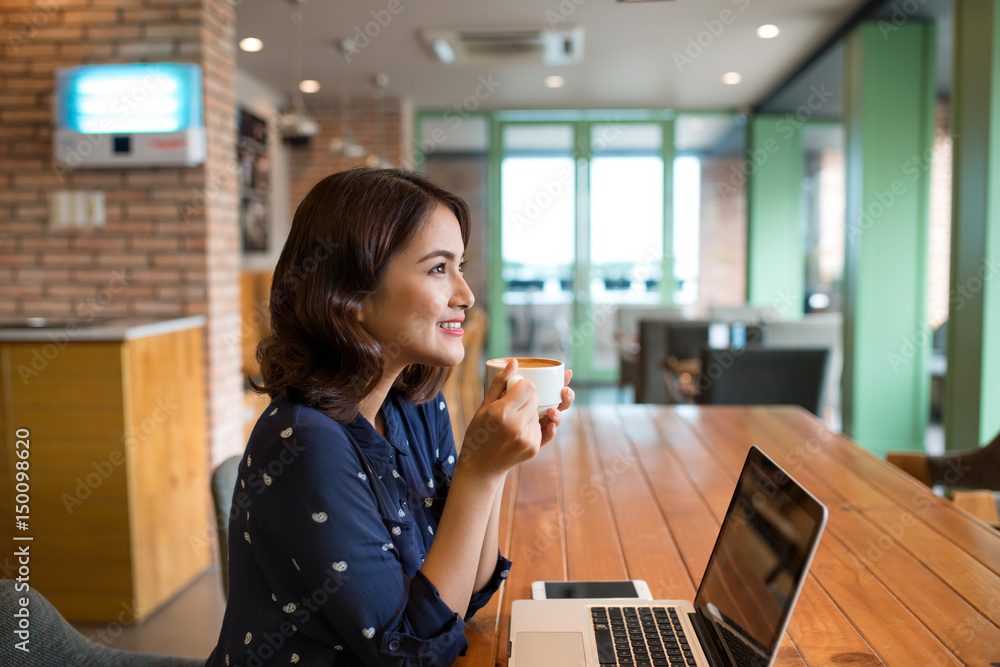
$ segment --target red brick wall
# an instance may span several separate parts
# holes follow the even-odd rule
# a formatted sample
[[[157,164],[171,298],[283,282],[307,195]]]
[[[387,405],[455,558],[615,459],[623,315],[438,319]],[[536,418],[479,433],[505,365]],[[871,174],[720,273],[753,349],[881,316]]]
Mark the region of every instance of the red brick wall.
[[[341,119],[340,104],[338,100],[315,100],[311,98],[305,104],[320,124],[320,133],[310,139],[307,146],[290,146],[290,177],[289,202],[292,218],[299,203],[314,185],[328,175],[357,166],[365,164],[365,158],[354,158],[331,154],[330,145],[333,140],[341,138]],[[409,168],[413,162],[413,140],[414,110],[408,99],[385,99],[384,108],[384,139],[382,143],[387,157],[396,167]],[[370,152],[378,149],[378,124],[374,99],[362,99],[354,98],[349,109],[351,131],[356,141]]]
[[[705,157],[701,160],[701,209],[699,239],[699,285],[697,311],[705,314],[712,306],[734,306],[746,303],[746,199],[745,188],[735,193],[731,187],[720,191],[718,183],[731,183],[734,174],[742,173],[741,158]]]
[[[210,424],[214,454],[242,450],[239,349],[223,340],[222,332],[238,326],[238,231],[236,210],[235,127],[235,19],[231,3],[221,0],[0,0],[0,28],[4,35],[0,55],[0,282],[0,316],[45,316],[79,321],[125,316],[173,317],[194,314],[207,314],[207,367]],[[52,164],[54,70],[79,64],[160,61],[199,63],[203,69],[208,158],[204,165],[192,168],[68,170]],[[53,228],[48,225],[48,203],[53,190],[97,189],[105,192],[107,225],[97,228]]]

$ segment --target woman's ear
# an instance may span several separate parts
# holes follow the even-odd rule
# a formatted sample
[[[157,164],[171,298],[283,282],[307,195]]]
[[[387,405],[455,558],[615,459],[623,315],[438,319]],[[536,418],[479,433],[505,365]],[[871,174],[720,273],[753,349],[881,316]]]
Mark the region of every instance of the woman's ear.
[[[371,302],[372,296],[367,296],[359,302],[358,301],[356,306],[352,308],[354,316],[357,322],[362,323],[365,321],[365,310],[373,307]]]

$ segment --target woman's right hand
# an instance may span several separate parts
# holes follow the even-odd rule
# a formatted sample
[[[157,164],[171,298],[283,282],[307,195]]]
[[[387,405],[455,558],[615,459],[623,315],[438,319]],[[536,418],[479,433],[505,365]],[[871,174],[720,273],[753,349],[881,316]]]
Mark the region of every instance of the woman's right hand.
[[[533,457],[540,449],[542,433],[537,412],[538,398],[533,383],[523,378],[506,391],[506,380],[517,373],[517,361],[513,358],[504,369],[497,374],[487,391],[482,404],[471,419],[467,428],[457,467],[465,467],[475,474],[490,476],[501,476],[514,466]]]

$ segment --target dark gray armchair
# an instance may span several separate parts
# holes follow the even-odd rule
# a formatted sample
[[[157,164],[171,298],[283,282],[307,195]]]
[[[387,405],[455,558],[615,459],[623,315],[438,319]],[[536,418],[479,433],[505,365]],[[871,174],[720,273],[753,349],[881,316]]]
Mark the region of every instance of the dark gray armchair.
[[[17,582],[5,579],[0,581],[0,633],[4,637],[0,644],[0,665],[7,667],[37,667],[41,666],[68,667],[197,667],[204,666],[205,660],[200,659],[124,651],[106,647],[90,640],[74,629],[60,614],[44,596],[34,589],[23,591],[15,590]],[[20,617],[15,616],[22,608],[28,611],[29,653],[15,647],[22,639],[15,633],[19,628]],[[20,604],[22,597],[29,601],[25,607]]]
[[[213,472],[211,480],[211,488],[216,518],[216,525],[220,556],[221,576],[224,595],[228,598],[228,546],[229,522],[232,506],[232,500],[238,474],[239,464],[243,457],[234,455],[222,461]]]
[[[741,349],[702,349],[701,375],[698,380],[699,395],[696,400],[702,404],[734,404],[739,405],[792,404],[801,406],[818,416],[829,348],[790,348],[749,347]]]

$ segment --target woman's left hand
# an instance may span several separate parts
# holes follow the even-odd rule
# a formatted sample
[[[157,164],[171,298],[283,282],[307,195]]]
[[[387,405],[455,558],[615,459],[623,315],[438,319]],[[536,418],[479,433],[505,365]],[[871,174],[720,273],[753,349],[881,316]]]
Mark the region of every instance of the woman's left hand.
[[[568,409],[572,404],[575,398],[575,392],[568,386],[572,376],[572,370],[566,370],[565,373],[564,387],[561,392],[562,403],[556,408],[550,408],[540,420],[540,424],[542,433],[541,444],[543,446],[553,439],[562,420],[562,412]]]

